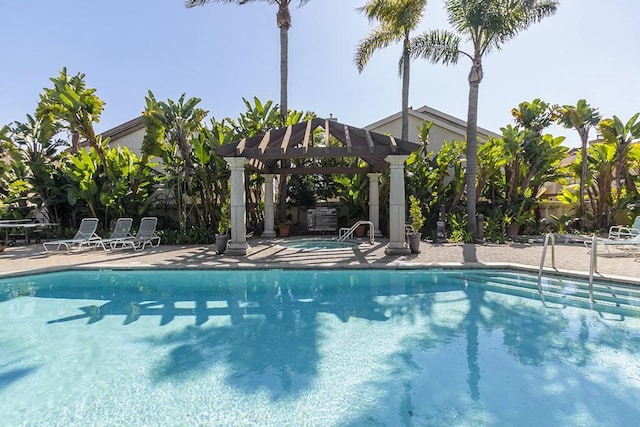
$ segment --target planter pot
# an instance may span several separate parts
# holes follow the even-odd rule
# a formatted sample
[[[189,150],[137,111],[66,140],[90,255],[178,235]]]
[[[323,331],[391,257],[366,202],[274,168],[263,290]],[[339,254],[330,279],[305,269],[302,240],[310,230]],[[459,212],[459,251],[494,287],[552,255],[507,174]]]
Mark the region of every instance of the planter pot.
[[[278,233],[280,237],[288,237],[290,234],[290,225],[280,225],[278,228]]]
[[[508,224],[506,228],[508,237],[516,237],[518,234],[519,229],[519,225],[517,224]]]
[[[422,234],[419,232],[413,232],[415,233],[408,234],[409,245],[411,252],[412,253],[416,254],[420,253],[420,246],[421,238]]]
[[[4,251],[5,250],[5,246],[1,245],[0,246],[0,253]]]
[[[366,227],[363,223],[362,225],[359,225],[354,231],[355,236],[358,237],[362,237],[365,235]]]
[[[216,234],[216,252],[220,254],[224,253],[226,251],[227,245],[229,239],[229,235],[225,234]]]

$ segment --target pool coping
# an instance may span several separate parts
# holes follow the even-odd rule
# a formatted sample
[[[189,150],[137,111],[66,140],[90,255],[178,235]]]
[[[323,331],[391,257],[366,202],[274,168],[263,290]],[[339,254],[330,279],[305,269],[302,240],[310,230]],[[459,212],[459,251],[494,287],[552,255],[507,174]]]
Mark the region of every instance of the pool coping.
[[[470,270],[474,269],[491,270],[508,270],[521,271],[529,273],[539,273],[539,268],[529,265],[509,262],[473,263],[429,263],[431,264],[399,262],[381,265],[374,264],[370,265],[338,265],[328,263],[324,265],[286,265],[275,263],[241,263],[223,266],[194,265],[178,267],[170,265],[142,264],[133,266],[116,265],[97,262],[91,265],[77,265],[51,266],[18,272],[6,273],[0,273],[0,280],[18,277],[68,271],[100,271],[111,270],[115,271],[156,270],[188,271],[209,270],[215,271],[244,270],[432,270]],[[607,274],[594,273],[594,281],[635,286],[640,286],[640,279],[627,276],[622,276]],[[581,271],[545,267],[542,275],[561,276],[567,276],[582,279],[589,279],[589,274]]]

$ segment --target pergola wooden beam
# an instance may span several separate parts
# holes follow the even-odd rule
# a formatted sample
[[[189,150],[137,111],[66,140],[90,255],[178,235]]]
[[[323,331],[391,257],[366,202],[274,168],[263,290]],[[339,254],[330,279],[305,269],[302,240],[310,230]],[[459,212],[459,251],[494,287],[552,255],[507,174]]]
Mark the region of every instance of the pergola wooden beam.
[[[295,168],[274,168],[269,170],[269,173],[277,174],[284,173],[290,175],[297,175],[328,174],[364,174],[376,171],[374,167],[299,167]]]
[[[325,148],[328,152],[329,145],[330,135],[330,130],[329,126],[330,121],[327,119],[325,119],[325,136],[324,140],[325,144]]]
[[[259,145],[259,149],[261,153],[264,153],[266,150],[268,146],[268,144],[270,140],[271,131],[270,130],[266,132],[261,141]]]
[[[375,149],[373,141],[371,134],[369,130],[365,130],[365,136],[370,153],[374,153],[375,151]]]
[[[378,158],[382,159],[388,155],[393,154],[390,147],[378,148],[374,157],[367,147],[362,147],[354,146],[349,153],[347,147],[331,147],[327,149],[324,147],[310,147],[306,150],[302,147],[289,147],[286,153],[286,158],[311,158],[316,157],[321,158],[361,157],[374,158]],[[283,158],[282,152],[279,148],[268,148],[263,152],[255,148],[244,148],[243,156],[249,158],[257,158],[261,160],[277,160]]]
[[[397,151],[398,146],[396,141],[394,137],[393,136],[389,136],[390,140],[390,144],[392,152],[394,153],[398,152]]]
[[[245,148],[246,142],[246,138],[243,138],[238,144],[236,148],[236,153],[238,154],[242,154]]]
[[[248,168],[256,169],[259,173],[275,173],[281,165],[281,161],[291,159],[334,158],[358,158],[366,162],[369,168],[355,169],[346,168],[314,170],[320,173],[364,173],[368,171],[377,172],[388,169],[387,156],[410,153],[419,149],[420,145],[364,129],[360,129],[337,122],[332,119],[316,118],[279,129],[267,131],[263,134],[245,138],[235,143],[216,147],[215,152],[224,157],[243,157],[249,160]],[[323,143],[316,145],[314,139],[314,129],[324,127]],[[308,169],[289,170],[282,169],[283,173],[309,173]]]
[[[281,144],[281,149],[282,153],[286,153],[289,143],[291,136],[292,130],[292,126],[290,125],[288,126]]]
[[[344,125],[345,135],[345,141],[347,149],[347,152],[350,154],[352,151],[352,143],[350,135],[349,127],[348,125]]]
[[[307,122],[303,143],[303,147],[305,151],[305,153],[308,149],[310,136],[311,132],[312,120],[308,120]]]

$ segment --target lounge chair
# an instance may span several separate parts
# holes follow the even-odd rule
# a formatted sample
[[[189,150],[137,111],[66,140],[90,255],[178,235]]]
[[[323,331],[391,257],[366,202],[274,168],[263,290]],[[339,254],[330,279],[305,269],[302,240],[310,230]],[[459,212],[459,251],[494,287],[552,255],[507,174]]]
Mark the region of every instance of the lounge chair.
[[[116,248],[118,247],[123,248],[130,247],[136,251],[143,250],[148,244],[152,247],[157,247],[160,243],[160,236],[155,235],[157,224],[157,217],[145,217],[141,219],[138,231],[134,237],[130,239],[124,239],[110,243],[112,248]]]
[[[613,239],[598,239],[595,246],[604,246],[604,251],[610,253],[608,248],[614,248],[619,250],[627,254],[637,249],[640,249],[640,233],[634,237],[629,238]],[[585,245],[589,253],[593,250],[591,241],[585,241]],[[597,251],[597,247],[595,248]]]
[[[114,243],[135,238],[129,233],[133,224],[133,218],[118,218],[114,226],[109,238],[104,238],[97,240],[91,240],[87,242],[79,244],[81,246],[85,244],[95,247],[101,246],[106,251],[108,247],[111,248]]]
[[[75,246],[79,248],[84,244],[101,239],[96,233],[98,222],[98,218],[84,218],[81,222],[80,226],[74,237],[70,239],[58,240],[43,243],[44,250],[48,252],[50,250],[47,246],[56,246],[56,250],[59,250],[63,246],[68,250]]]
[[[640,235],[640,216],[637,216],[631,226],[623,226],[619,225],[611,226],[609,230],[609,239],[615,240],[632,238],[636,236]]]

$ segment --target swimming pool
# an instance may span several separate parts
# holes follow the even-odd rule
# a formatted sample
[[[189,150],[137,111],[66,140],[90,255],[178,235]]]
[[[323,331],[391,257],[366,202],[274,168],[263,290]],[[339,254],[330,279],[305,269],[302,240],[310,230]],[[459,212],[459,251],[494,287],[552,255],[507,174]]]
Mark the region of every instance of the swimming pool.
[[[633,425],[640,414],[635,397],[640,395],[640,325],[636,289],[598,283],[594,310],[583,299],[584,282],[562,277],[545,277],[546,308],[535,291],[535,276],[520,271],[472,270],[301,270],[121,271],[102,270],[57,273],[0,279],[0,420],[7,425],[344,425]]]
[[[359,242],[347,241],[338,241],[330,239],[302,239],[298,240],[288,240],[278,243],[281,246],[292,249],[311,250],[322,250],[345,249],[353,248],[359,245]]]

